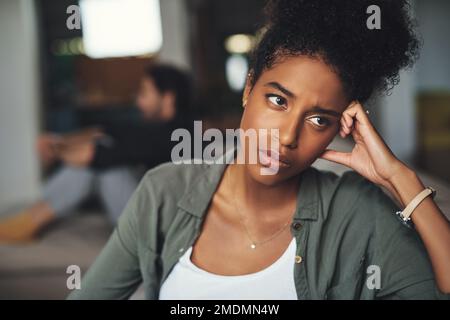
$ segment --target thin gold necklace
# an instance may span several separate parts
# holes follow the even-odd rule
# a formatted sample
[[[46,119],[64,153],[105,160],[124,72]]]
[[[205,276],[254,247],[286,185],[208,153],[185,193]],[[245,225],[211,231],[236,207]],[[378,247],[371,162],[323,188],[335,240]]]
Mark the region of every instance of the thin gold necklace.
[[[234,188],[232,188],[233,192],[233,197],[232,202],[235,209],[239,215],[240,217],[240,221],[243,225],[247,235],[250,241],[250,248],[255,250],[257,246],[260,246],[265,243],[273,239],[283,232],[288,225],[290,220],[285,223],[280,229],[271,236],[268,238],[262,241],[258,242],[253,240],[253,238],[250,233],[246,224],[244,221],[242,214],[241,214],[236,202],[236,181],[235,184]],[[230,177],[230,170],[228,170],[228,174]],[[229,184],[231,188],[231,180]]]

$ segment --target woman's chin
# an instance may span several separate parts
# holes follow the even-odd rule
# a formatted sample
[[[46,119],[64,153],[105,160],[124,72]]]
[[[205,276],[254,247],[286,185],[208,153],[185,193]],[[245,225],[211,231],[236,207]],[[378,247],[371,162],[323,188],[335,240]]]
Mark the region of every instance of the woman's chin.
[[[268,186],[272,186],[284,181],[290,177],[288,170],[275,167],[277,166],[266,166],[259,163],[255,164],[247,164],[246,167],[247,171],[254,180],[260,183]]]

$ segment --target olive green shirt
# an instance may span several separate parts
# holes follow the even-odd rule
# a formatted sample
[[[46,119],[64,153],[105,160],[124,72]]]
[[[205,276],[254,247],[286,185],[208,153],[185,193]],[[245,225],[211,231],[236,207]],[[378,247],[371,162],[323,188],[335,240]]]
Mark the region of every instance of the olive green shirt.
[[[395,214],[399,207],[377,186],[353,171],[348,171],[339,176],[334,173],[309,167],[301,173],[297,205],[290,228],[292,235],[296,238],[298,258],[294,266],[294,278],[298,299],[449,299],[450,295],[445,295],[438,290],[427,252],[417,232],[401,223]],[[146,173],[124,210],[115,229],[106,245],[81,282],[81,289],[72,291],[67,299],[128,299],[142,282],[147,299],[158,299],[161,286],[179,259],[200,234],[207,209],[229,160],[222,158],[224,163],[204,164],[182,164],[164,163]]]

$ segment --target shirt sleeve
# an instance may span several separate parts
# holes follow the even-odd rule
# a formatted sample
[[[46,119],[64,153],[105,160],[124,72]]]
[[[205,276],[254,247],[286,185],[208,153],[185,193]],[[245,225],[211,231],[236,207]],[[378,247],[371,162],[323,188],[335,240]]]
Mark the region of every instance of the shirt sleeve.
[[[118,221],[117,225],[104,248],[96,259],[83,278],[81,282],[81,288],[73,290],[67,299],[82,300],[97,300],[127,299],[133,294],[142,281],[142,278],[139,266],[138,247],[138,232],[135,209],[137,201],[143,185],[142,180],[139,186],[130,199]]]
[[[421,299],[446,300],[450,299],[450,295],[442,293],[437,286],[430,259],[427,251],[417,231],[403,224],[401,220],[394,214],[399,208],[380,188],[374,185],[371,192],[371,202],[375,211],[377,211],[372,213],[376,216],[375,233],[375,242],[374,263],[380,267],[381,279],[381,286],[376,293],[376,299]]]

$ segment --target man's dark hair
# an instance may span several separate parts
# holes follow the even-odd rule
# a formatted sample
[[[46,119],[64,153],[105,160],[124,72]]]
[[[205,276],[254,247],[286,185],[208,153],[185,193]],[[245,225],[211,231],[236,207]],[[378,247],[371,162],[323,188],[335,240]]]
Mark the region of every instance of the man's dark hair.
[[[175,94],[176,117],[182,117],[189,114],[191,108],[192,98],[192,83],[190,75],[186,72],[176,67],[167,64],[159,63],[154,63],[145,68],[145,76],[149,77],[154,83],[156,87],[161,93],[165,93],[171,91]]]
[[[322,59],[338,74],[343,83],[347,98],[364,102],[376,91],[388,91],[399,82],[399,69],[412,65],[418,56],[419,42],[413,31],[413,21],[409,15],[409,3],[405,0],[270,0],[264,9],[268,18],[266,29],[252,55],[250,84],[254,85],[263,71],[269,68],[281,58],[288,56],[305,55]],[[368,29],[366,22],[370,15],[366,12],[369,5],[377,5],[381,10],[381,29]]]

